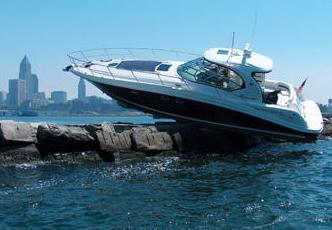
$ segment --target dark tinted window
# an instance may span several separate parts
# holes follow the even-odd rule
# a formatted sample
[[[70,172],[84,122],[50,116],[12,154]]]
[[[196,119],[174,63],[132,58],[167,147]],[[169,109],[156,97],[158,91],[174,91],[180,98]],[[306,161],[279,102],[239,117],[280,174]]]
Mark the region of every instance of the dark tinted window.
[[[240,75],[224,66],[218,65],[209,61],[203,58],[199,58],[181,65],[179,66],[177,70],[180,76],[188,80],[212,86],[228,91],[233,91],[239,89],[244,88],[244,82]]]
[[[119,64],[120,63],[112,63],[108,64],[108,67],[113,67]]]
[[[149,71],[154,72],[156,67],[160,64],[161,64],[161,62],[155,61],[151,61],[135,60],[131,60],[129,61],[123,61],[119,64],[118,64],[116,68],[120,69],[124,69],[134,71]]]
[[[169,64],[162,64],[158,66],[157,70],[160,71],[168,71],[170,69],[171,65]]]
[[[229,51],[228,50],[224,50],[220,49],[221,50],[218,50],[217,54],[226,55],[230,54],[229,53]]]

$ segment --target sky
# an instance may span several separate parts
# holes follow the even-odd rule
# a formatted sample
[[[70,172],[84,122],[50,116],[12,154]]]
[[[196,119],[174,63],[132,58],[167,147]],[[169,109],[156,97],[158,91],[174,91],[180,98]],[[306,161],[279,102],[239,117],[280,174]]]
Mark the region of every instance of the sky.
[[[72,74],[63,72],[62,68],[69,64],[67,54],[73,51],[96,48],[113,47],[139,47],[160,48],[185,51],[202,54],[206,49],[214,47],[231,47],[232,32],[235,32],[235,48],[243,48],[246,42],[251,42],[254,51],[272,58],[275,69],[269,74],[270,78],[288,82],[298,87],[305,78],[309,78],[304,90],[305,97],[320,103],[327,103],[327,99],[332,97],[332,0],[294,0],[290,1],[272,0],[247,0],[203,0],[169,0],[165,1],[149,0],[116,0],[56,0],[52,1],[38,0],[0,0],[0,90],[8,91],[8,79],[18,77],[19,64],[24,55],[27,55],[32,65],[32,71],[39,75],[40,89],[49,95],[52,90],[67,90],[69,99],[77,97],[77,86],[79,79]],[[103,95],[94,86],[87,84],[87,95]]]

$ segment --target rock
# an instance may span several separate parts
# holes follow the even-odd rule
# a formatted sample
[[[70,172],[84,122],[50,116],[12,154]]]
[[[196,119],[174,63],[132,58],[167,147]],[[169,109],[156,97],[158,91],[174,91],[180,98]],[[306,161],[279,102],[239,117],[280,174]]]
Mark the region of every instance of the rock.
[[[117,133],[112,131],[113,130],[103,131],[105,130],[96,132],[96,137],[98,141],[99,145],[99,149],[98,150],[102,159],[105,161],[109,162],[114,160],[114,156],[113,153],[115,152],[130,151],[132,147],[131,135],[131,131],[125,131],[121,133]],[[110,131],[112,132],[107,132]]]
[[[132,144],[131,137],[130,138],[131,132],[129,131],[125,131],[121,133],[110,132],[104,131],[98,131],[96,134],[99,144],[99,146],[100,150],[109,152],[113,152],[123,150],[129,151],[131,148]]]
[[[110,132],[115,133],[115,129],[113,125],[114,124],[103,122],[101,125],[101,127],[102,131],[112,133]]]
[[[185,151],[185,147],[186,148],[181,134],[180,132],[176,132],[176,133],[172,135],[173,140],[175,145],[175,148],[180,152],[181,152]]]
[[[324,126],[323,130],[321,134],[323,136],[331,136],[332,134],[332,123],[325,123]]]
[[[31,162],[36,161],[40,161],[41,157],[40,153],[35,144],[31,144],[27,145],[7,146],[0,147],[0,165],[5,165],[18,164]]]
[[[59,153],[72,152],[93,150],[97,148],[97,146],[95,138],[91,136],[89,132],[83,128],[74,126],[70,127],[65,126],[61,125],[49,124],[43,124],[38,127],[37,135],[38,143],[38,147],[42,154],[45,155],[53,153]]]
[[[325,124],[331,123],[330,119],[328,118],[323,118],[324,125]]]
[[[212,153],[219,154],[234,153],[254,145],[261,140],[252,136],[232,133],[218,130],[214,130],[195,126],[191,124],[166,123],[162,123],[150,126],[144,125],[122,124],[113,124],[109,123],[80,125],[59,125],[43,123],[30,123],[7,122],[0,122],[0,134],[2,146],[0,149],[0,161],[23,162],[36,159],[70,161],[69,162],[90,160],[97,161],[101,159],[105,161],[119,161],[140,159],[146,157],[159,156],[183,156],[183,153],[211,154]],[[332,123],[326,123],[324,131],[324,135],[332,135]]]
[[[207,135],[201,131],[197,128],[192,126],[181,126],[177,131],[177,132],[172,135],[175,145],[176,149],[181,152],[195,151],[204,150],[211,147],[212,146],[207,146],[206,143],[210,140],[208,139],[212,139],[216,138],[208,135]]]
[[[157,128],[155,126],[151,126],[151,125],[149,126],[136,126],[131,128],[131,131],[132,129],[133,133],[138,134],[150,133],[154,133],[158,132]]]
[[[203,154],[207,154],[213,152],[225,154],[235,152],[255,145],[259,143],[261,139],[255,136],[249,136],[241,134],[228,132],[224,131],[201,128],[188,125],[189,126],[181,126],[176,133],[172,134],[176,149],[180,152],[190,152]]]
[[[133,129],[134,128],[139,126],[137,125],[135,125],[131,123],[121,123],[117,122],[119,123],[114,123],[112,124],[114,128],[115,132],[120,133],[124,131],[128,131]]]
[[[102,130],[102,125],[100,124],[85,124],[81,125],[67,125],[65,126],[69,128],[74,127],[76,127],[81,128],[87,131],[90,135],[91,136],[95,137],[95,133],[100,130]]]
[[[150,127],[145,127],[133,128],[132,138],[133,142],[134,149],[137,151],[148,151],[146,152],[153,151],[162,151],[173,150],[173,141],[170,135],[166,132],[158,132],[156,128],[153,126],[148,126]]]
[[[37,128],[32,126],[30,123],[19,122],[9,121],[1,121],[0,126],[0,134],[1,144],[4,145],[17,145],[22,144],[37,143],[36,132]]]
[[[99,144],[99,148],[98,151],[102,159],[107,162],[114,161],[114,157],[113,153],[115,152],[130,151],[132,146],[131,136],[131,132],[130,130],[126,130],[119,133],[116,132],[114,126],[108,123],[104,123],[100,126],[102,126],[102,130],[96,132],[96,138]]]

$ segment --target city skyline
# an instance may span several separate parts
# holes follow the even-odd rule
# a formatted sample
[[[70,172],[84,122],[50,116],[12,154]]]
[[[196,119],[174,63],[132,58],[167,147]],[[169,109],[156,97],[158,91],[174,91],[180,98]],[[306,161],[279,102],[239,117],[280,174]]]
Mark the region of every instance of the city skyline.
[[[61,70],[70,63],[66,55],[72,51],[106,47],[136,47],[161,48],[187,51],[201,54],[207,49],[213,47],[231,47],[232,32],[235,32],[235,48],[243,48],[246,42],[251,42],[254,51],[264,54],[272,58],[274,62],[274,70],[268,75],[273,79],[289,82],[295,86],[299,86],[304,79],[308,78],[304,91],[306,97],[325,104],[332,95],[330,91],[332,67],[329,63],[330,57],[332,34],[330,28],[332,5],[332,1],[324,0],[310,1],[301,1],[297,0],[284,2],[280,8],[280,2],[276,0],[266,1],[257,0],[251,1],[207,1],[201,2],[181,1],[153,2],[146,0],[137,2],[127,1],[108,1],[102,0],[97,4],[93,1],[88,1],[83,4],[75,0],[69,2],[62,0],[53,2],[35,1],[24,2],[16,0],[6,1],[0,1],[0,6],[3,11],[0,17],[0,25],[3,30],[0,48],[3,57],[0,66],[2,70],[1,79],[15,78],[18,74],[17,65],[23,54],[27,54],[34,65],[32,72],[37,72],[43,80],[40,83],[40,88],[47,92],[54,90],[64,90],[68,92],[68,98],[75,98],[77,93],[76,86],[79,79]],[[87,83],[87,95],[104,96],[99,90]],[[7,81],[0,81],[0,89],[8,89]],[[145,10],[146,14],[140,14],[141,10]]]
[[[10,89],[10,85],[9,82],[12,80],[22,80],[25,82],[22,84],[27,84],[24,90],[25,92],[25,96],[21,95],[23,101],[26,100],[31,100],[33,97],[33,95],[38,93],[39,91],[39,79],[37,74],[32,72],[32,66],[30,61],[27,55],[25,54],[22,59],[19,65],[18,70],[18,75],[17,77],[13,77],[6,79],[8,83],[7,87],[8,88],[0,88],[0,92],[5,94],[9,93]],[[86,87],[85,82],[81,77],[78,82],[78,91],[77,95],[72,98],[73,99],[77,98],[77,99],[86,97]],[[48,92],[46,92],[49,96],[50,99],[51,97],[51,93],[54,91],[65,91],[60,88],[57,90],[52,90]]]
[[[21,102],[28,100],[32,100],[34,94],[40,93],[39,90],[39,79],[37,74],[32,71],[32,67],[31,63],[27,54],[25,54],[17,66],[18,71],[17,72],[17,76],[8,77],[5,81],[1,81],[2,88],[0,88],[0,106],[2,102],[2,99],[4,103],[7,98],[11,87],[9,83],[12,80],[21,80],[19,84],[26,84],[26,87],[24,88],[25,94],[23,97],[21,94]],[[82,99],[87,97],[85,80],[78,78],[77,83],[78,86],[75,95],[73,95],[69,98],[65,97],[69,100],[74,99]],[[50,89],[50,91],[41,92],[45,97],[50,99],[52,96],[52,92],[58,92],[62,91],[68,93],[63,89],[67,87],[60,87],[56,86],[54,89]],[[96,94],[91,96],[104,96]],[[8,84],[3,84],[8,81]],[[18,85],[18,82],[14,83]],[[16,104],[21,104],[20,102]],[[13,89],[13,84],[12,87]],[[20,99],[15,99],[18,100]]]
[[[0,90],[0,106],[5,107],[11,109],[23,108],[32,109],[39,109],[40,107],[48,105],[50,103],[67,103],[67,92],[63,90],[53,90],[49,92],[48,91],[49,97],[47,97],[45,92],[39,90],[39,80],[37,74],[32,72],[32,65],[27,55],[24,56],[19,65],[19,73],[17,78],[8,79],[8,93],[4,90]],[[84,79],[80,78],[77,87],[77,96],[75,99],[82,101],[86,101],[86,87]]]

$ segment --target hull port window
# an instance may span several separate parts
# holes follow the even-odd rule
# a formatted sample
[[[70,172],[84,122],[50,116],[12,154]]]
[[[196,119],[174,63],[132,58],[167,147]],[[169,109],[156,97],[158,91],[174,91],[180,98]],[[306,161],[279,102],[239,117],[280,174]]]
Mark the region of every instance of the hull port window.
[[[223,66],[210,62],[203,58],[199,58],[181,65],[177,69],[179,75],[185,79],[199,83],[204,84],[218,88],[228,91],[232,91],[244,88],[244,82],[242,78],[235,72]]]

